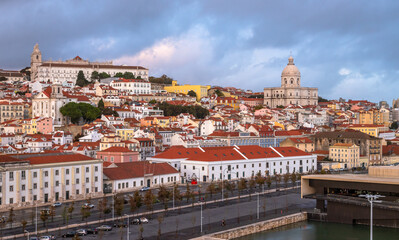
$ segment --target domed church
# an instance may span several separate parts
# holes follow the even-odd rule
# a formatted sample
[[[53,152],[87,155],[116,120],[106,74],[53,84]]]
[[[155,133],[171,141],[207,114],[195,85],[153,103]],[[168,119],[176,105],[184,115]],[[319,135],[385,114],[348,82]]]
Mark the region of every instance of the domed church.
[[[281,77],[281,87],[268,88],[264,88],[264,105],[270,108],[274,108],[278,106],[299,105],[303,106],[308,105],[318,105],[318,88],[301,87],[301,75],[299,69],[295,66],[293,57],[290,55],[287,65],[282,72]]]

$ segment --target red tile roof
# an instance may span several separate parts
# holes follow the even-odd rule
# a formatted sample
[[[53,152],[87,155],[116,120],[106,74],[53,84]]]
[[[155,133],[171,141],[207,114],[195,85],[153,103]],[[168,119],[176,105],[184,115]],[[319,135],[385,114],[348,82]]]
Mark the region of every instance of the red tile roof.
[[[165,151],[153,157],[153,158],[170,159],[183,159],[197,161],[219,161],[240,160],[244,160],[243,154],[247,159],[270,158],[277,158],[281,157],[279,153],[285,157],[300,156],[307,156],[312,155],[293,147],[277,147],[273,149],[271,148],[265,148],[255,145],[248,146],[239,146],[239,149],[236,150],[234,146],[222,147],[207,147],[201,148],[206,152],[204,152],[199,148],[187,148],[180,146],[176,147],[172,147]]]
[[[178,174],[179,172],[174,168],[167,163],[150,163],[147,161],[141,161],[139,162],[115,163],[113,164],[118,167],[114,167],[104,168],[103,171],[104,175],[108,177],[109,179],[114,180],[119,180],[124,179],[144,177],[144,174],[162,175],[169,174]]]
[[[115,147],[111,147],[104,150],[98,152],[121,152],[119,153],[126,152],[134,152],[125,147],[119,147],[113,146]]]

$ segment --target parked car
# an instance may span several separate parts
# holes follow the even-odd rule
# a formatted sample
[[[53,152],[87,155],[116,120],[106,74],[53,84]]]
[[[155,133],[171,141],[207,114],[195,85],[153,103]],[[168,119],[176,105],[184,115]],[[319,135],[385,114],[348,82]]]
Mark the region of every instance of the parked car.
[[[94,205],[89,203],[85,203],[81,206],[83,207],[81,208],[90,209],[94,208]]]
[[[77,231],[76,229],[76,234],[79,236],[83,236],[87,235],[87,233],[86,229],[78,229]]]
[[[101,231],[111,231],[112,229],[112,227],[108,225],[102,225],[96,228],[98,229],[96,230]]]
[[[62,203],[60,202],[56,202],[51,205],[54,207],[58,207],[62,206]]]
[[[0,218],[0,223],[2,223],[6,222],[6,217],[2,216]]]
[[[31,240],[38,240],[40,239],[36,236],[32,236],[28,239]]]
[[[132,224],[137,225],[141,224],[141,223],[140,219],[133,219],[132,222]]]
[[[140,218],[141,223],[148,223],[149,222],[147,218],[143,217]]]
[[[88,228],[86,229],[87,233],[88,234],[98,234],[98,230],[95,228]]]
[[[54,240],[57,238],[53,235],[45,235],[47,236],[42,236],[38,239],[41,240]]]
[[[70,237],[74,237],[76,234],[76,232],[74,231],[70,231],[62,235],[63,238]]]
[[[151,188],[144,186],[146,187],[142,187],[140,190],[140,192],[143,192],[148,190]]]

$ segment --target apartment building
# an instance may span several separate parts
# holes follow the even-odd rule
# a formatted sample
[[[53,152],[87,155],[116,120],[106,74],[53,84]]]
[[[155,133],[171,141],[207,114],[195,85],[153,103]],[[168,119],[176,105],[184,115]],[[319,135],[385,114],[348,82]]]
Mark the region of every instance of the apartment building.
[[[41,153],[38,154],[0,155],[0,163],[1,167],[0,174],[0,200],[1,206],[7,206],[11,205],[18,206],[23,206],[36,203],[41,203],[59,201],[70,199],[80,199],[102,195],[102,161],[91,158],[84,155],[72,153]]]

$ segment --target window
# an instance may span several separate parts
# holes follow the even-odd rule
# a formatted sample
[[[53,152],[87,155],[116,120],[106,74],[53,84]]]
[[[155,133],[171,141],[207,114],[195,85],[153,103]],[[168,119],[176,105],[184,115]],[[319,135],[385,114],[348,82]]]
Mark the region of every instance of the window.
[[[60,175],[59,174],[59,170],[56,170],[55,173],[56,176]]]
[[[9,185],[9,191],[12,192],[13,192],[14,189],[12,184],[10,187]]]
[[[89,171],[89,167],[86,167],[86,173],[90,172]]]
[[[98,181],[98,177],[96,175],[95,177],[95,182],[97,182]]]
[[[48,171],[45,171],[44,173],[45,177],[48,177]]]
[[[37,189],[37,183],[34,183],[33,185],[33,189]]]
[[[79,172],[79,168],[76,168],[76,174],[80,173]]]
[[[25,196],[22,196],[21,201],[24,202],[25,202]]]
[[[78,179],[76,179],[76,184],[79,184],[80,180]]]
[[[76,190],[76,195],[79,195],[79,189]]]
[[[184,169],[186,169],[186,165],[184,165]]]
[[[98,172],[98,166],[95,166],[95,172]]]
[[[14,177],[14,176],[13,172],[10,172],[9,175],[9,180],[12,181],[13,181]]]
[[[86,183],[89,183],[89,178],[86,178]]]
[[[89,192],[89,188],[86,188],[86,194],[90,193]]]
[[[9,201],[10,204],[13,204],[13,198],[10,198]]]
[[[59,185],[59,181],[56,181],[55,184],[56,187],[60,186]]]
[[[45,182],[45,188],[48,188],[48,182]]]
[[[26,172],[25,171],[21,171],[21,178],[23,181],[26,177]]]
[[[66,185],[69,185],[69,180],[66,180]]]
[[[33,198],[34,201],[37,201],[37,195],[34,195]]]
[[[21,185],[21,190],[24,191],[25,189],[25,184]]]
[[[66,169],[66,175],[69,175],[69,169]]]

